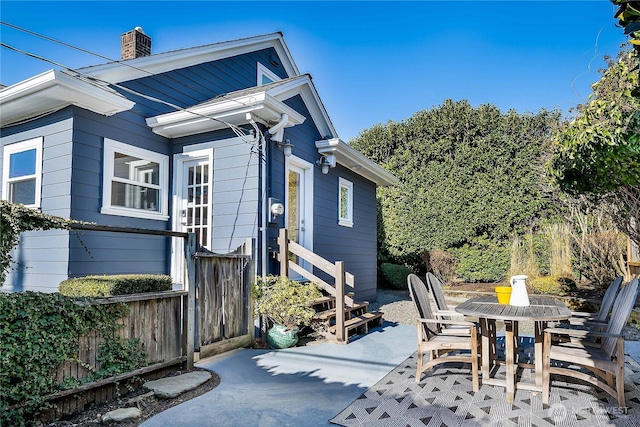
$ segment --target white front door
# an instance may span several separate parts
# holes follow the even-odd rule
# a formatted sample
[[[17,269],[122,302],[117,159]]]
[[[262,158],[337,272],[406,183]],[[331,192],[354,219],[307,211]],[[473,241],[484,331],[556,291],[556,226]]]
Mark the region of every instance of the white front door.
[[[175,188],[173,229],[177,231],[194,233],[198,245],[211,250],[212,216],[212,162],[211,149],[204,152],[198,152],[176,155],[174,163],[174,173],[176,178],[174,182]],[[174,239],[173,250],[172,275],[174,282],[182,282],[184,259],[182,244],[182,239]]]
[[[289,239],[310,250],[313,250],[313,166],[309,163],[294,157],[290,157],[287,163],[286,178],[287,185],[285,189],[286,195],[286,225],[289,235]],[[300,264],[307,269],[311,267],[305,263]]]

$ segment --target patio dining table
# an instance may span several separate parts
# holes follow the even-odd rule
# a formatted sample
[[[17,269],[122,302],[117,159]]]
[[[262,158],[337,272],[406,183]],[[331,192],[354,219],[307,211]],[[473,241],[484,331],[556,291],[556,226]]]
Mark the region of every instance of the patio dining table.
[[[482,383],[506,387],[506,393],[505,398],[508,403],[513,403],[517,384],[519,388],[542,392],[543,340],[543,331],[548,322],[564,320],[571,317],[570,311],[563,302],[553,298],[540,296],[530,296],[530,306],[514,306],[498,303],[496,296],[491,295],[471,298],[457,306],[455,310],[463,315],[479,319],[481,335],[482,352],[481,361]],[[534,321],[534,365],[517,360],[518,322],[527,321]],[[490,377],[490,369],[493,362],[502,362],[495,359],[496,339],[496,320],[504,321],[505,327],[505,354],[506,376],[504,380]],[[535,384],[520,382],[516,382],[517,367],[527,367],[535,369]]]

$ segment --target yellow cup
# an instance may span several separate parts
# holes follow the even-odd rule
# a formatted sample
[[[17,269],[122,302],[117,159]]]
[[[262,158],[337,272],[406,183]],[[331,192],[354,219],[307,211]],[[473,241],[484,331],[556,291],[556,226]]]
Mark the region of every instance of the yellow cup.
[[[509,286],[498,286],[494,288],[496,289],[495,290],[499,304],[509,304],[512,288]]]

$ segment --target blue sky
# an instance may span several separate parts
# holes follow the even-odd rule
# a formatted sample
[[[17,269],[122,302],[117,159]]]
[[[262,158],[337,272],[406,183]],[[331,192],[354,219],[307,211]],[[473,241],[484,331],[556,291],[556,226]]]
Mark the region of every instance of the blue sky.
[[[588,98],[591,84],[599,79],[598,69],[604,66],[603,56],[615,56],[625,38],[623,31],[615,26],[614,7],[608,0],[515,2],[503,1],[412,1],[408,2],[360,1],[296,2],[243,1],[231,2],[204,1],[186,2],[163,1],[95,2],[15,1],[1,0],[0,11],[1,20],[114,59],[119,59],[121,34],[139,25],[152,37],[154,53],[279,31],[284,33],[285,40],[301,72],[310,73],[340,137],[346,141],[375,124],[407,119],[416,112],[440,105],[445,99],[468,100],[475,106],[485,103],[494,104],[504,111],[515,108],[520,113],[557,108],[565,112]],[[99,58],[1,26],[0,33],[2,42],[73,68],[106,62]],[[8,86],[55,66],[1,48],[0,53],[0,82]]]

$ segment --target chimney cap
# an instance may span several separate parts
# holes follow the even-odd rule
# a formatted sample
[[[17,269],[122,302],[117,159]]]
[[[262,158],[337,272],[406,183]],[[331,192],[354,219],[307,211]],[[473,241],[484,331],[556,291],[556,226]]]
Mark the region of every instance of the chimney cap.
[[[144,30],[141,28],[143,27],[137,26],[134,29],[134,30],[142,33],[143,34],[145,34]]]

